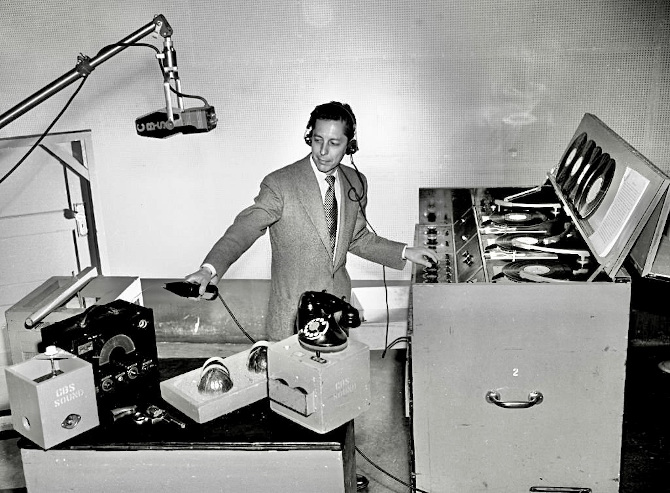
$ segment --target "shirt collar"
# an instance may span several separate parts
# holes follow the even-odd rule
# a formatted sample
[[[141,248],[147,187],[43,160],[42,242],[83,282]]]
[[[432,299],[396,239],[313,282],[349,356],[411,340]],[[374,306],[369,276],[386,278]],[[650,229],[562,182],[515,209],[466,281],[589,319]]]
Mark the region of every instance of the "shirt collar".
[[[311,155],[311,153],[309,157],[309,158],[312,169],[319,182],[325,182],[325,177],[329,175],[320,171],[317,167]],[[335,178],[337,183],[339,177],[339,165],[332,174]]]

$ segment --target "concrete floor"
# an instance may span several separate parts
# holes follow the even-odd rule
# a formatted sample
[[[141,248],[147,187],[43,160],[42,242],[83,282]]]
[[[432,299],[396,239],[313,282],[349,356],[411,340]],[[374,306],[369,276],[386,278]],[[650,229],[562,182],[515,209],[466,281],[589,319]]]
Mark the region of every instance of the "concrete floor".
[[[14,491],[25,491],[25,482],[23,474],[19,450],[16,445],[18,439],[13,431],[9,432],[0,432],[0,492],[7,493]]]
[[[670,491],[667,472],[670,468],[670,398],[670,374],[661,371],[658,367],[659,362],[670,359],[670,345],[642,345],[630,347],[628,353],[624,418],[620,493],[640,493]]]
[[[382,473],[363,457],[361,453],[371,460],[374,464],[408,484],[410,480],[410,453],[409,446],[410,436],[409,419],[405,417],[405,350],[389,350],[382,359],[382,351],[371,351],[371,408],[355,420],[356,434],[356,444],[359,451],[356,455],[357,470],[367,476],[370,482],[369,493],[395,492],[408,492],[409,488]]]

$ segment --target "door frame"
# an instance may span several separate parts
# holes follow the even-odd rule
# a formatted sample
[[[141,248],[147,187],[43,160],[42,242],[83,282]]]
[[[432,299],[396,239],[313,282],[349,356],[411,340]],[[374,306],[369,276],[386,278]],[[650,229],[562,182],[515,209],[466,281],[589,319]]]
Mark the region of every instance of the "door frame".
[[[97,268],[101,275],[101,257],[98,239],[98,228],[94,211],[93,196],[91,184],[91,170],[94,166],[92,138],[91,130],[82,130],[80,131],[58,132],[47,135],[33,152],[42,151],[52,157],[56,163],[73,172],[78,178],[78,185],[80,189],[84,207],[84,214],[88,233],[86,237],[91,266]],[[40,135],[0,138],[0,149],[32,148],[41,137]],[[71,154],[65,153],[59,145],[69,144]],[[68,197],[70,207],[74,210],[74,206],[69,199],[69,192]],[[70,185],[66,179],[66,188]],[[82,270],[88,266],[81,266]]]

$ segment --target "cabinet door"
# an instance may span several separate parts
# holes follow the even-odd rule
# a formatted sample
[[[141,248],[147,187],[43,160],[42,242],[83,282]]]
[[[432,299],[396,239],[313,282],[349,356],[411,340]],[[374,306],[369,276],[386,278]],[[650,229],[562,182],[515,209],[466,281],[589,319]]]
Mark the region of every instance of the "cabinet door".
[[[629,290],[627,285],[583,283],[579,286],[550,287],[546,286],[460,285],[445,286],[446,292],[415,288],[413,295],[412,363],[413,403],[412,413],[417,487],[431,491],[528,491],[532,486],[589,487],[596,491],[618,491]],[[538,391],[542,397],[528,397]]]

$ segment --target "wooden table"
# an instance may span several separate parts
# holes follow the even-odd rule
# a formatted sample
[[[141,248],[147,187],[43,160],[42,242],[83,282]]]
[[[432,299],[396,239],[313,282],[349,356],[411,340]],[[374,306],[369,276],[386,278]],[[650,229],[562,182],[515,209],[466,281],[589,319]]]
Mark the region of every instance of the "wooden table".
[[[173,491],[286,492],[352,492],[356,490],[354,432],[353,421],[327,434],[314,433],[270,411],[269,400],[265,399],[204,424],[195,423],[161,400],[154,403],[187,424],[185,429],[164,421],[152,424],[137,425],[131,418],[123,418],[110,425],[98,427],[46,451],[25,439],[19,440],[27,491],[72,492],[136,491],[165,493]],[[159,363],[161,381],[201,366],[203,359],[162,359]]]

